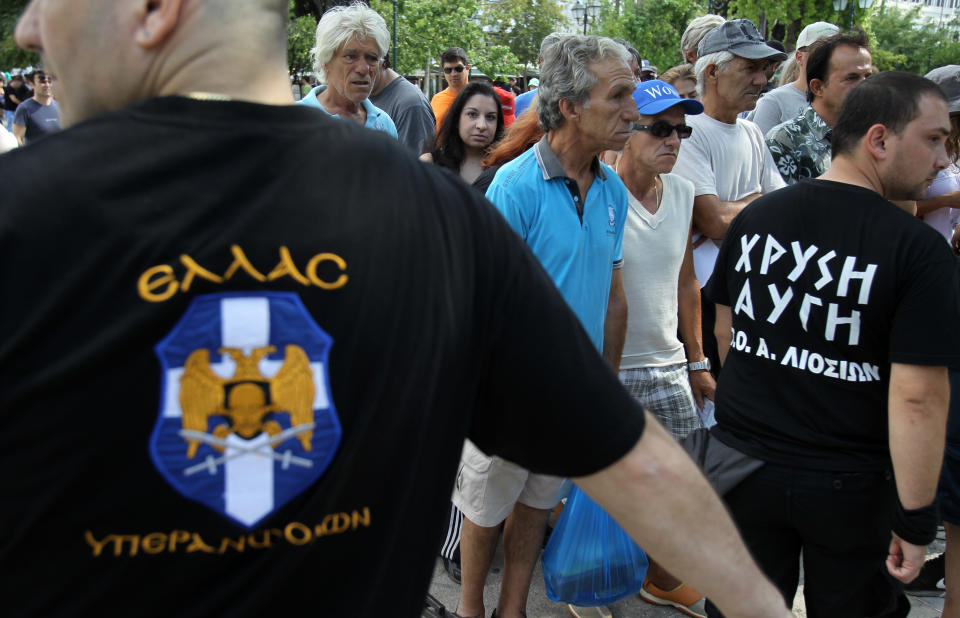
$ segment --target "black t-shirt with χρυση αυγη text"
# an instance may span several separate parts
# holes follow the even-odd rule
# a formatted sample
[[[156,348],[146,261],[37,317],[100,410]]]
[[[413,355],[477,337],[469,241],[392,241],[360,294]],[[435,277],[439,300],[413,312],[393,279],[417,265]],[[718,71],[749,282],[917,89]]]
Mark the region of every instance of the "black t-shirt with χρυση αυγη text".
[[[735,219],[728,230],[713,274],[704,292],[712,301],[732,308],[734,338],[717,388],[716,436],[738,449],[766,461],[803,468],[842,471],[878,470],[889,466],[887,403],[891,363],[946,366],[960,362],[960,303],[956,260],[934,230],[872,191],[852,185],[818,180],[806,180],[756,200]]]
[[[463,439],[539,472],[574,476],[601,470],[633,448],[644,429],[643,415],[603,361],[537,261],[491,206],[452,174],[416,160],[391,138],[307,108],[169,97],[150,100],[87,121],[0,158],[7,182],[0,217],[0,285],[0,434],[1,496],[0,584],[7,616],[118,613],[164,616],[257,616],[295,611],[342,616],[419,616],[440,540]]]

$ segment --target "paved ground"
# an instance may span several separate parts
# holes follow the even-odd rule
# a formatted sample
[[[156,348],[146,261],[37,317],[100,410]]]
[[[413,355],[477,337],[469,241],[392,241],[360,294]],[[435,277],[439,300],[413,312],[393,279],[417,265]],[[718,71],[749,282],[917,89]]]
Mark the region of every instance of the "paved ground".
[[[534,577],[528,604],[527,613],[529,618],[571,618],[566,605],[552,602],[546,597],[542,573],[538,564]],[[685,614],[673,609],[654,606],[633,596],[611,606],[610,610],[614,618],[685,618]],[[449,578],[438,559],[431,586],[431,594],[443,603],[451,612],[455,610],[460,588]],[[917,597],[910,597],[912,608],[908,618],[940,618],[943,605],[943,598]],[[503,558],[501,548],[495,558],[485,591],[485,603],[488,616],[495,606],[500,584],[500,580]],[[802,618],[806,617],[801,593],[797,595],[794,610],[796,616]],[[943,550],[943,531],[928,551],[935,555]]]

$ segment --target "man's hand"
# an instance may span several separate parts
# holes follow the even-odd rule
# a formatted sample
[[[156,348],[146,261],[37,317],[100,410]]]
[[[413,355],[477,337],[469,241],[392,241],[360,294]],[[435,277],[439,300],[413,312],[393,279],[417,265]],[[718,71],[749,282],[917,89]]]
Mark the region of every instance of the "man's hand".
[[[898,580],[904,583],[909,583],[917,577],[924,563],[926,554],[926,547],[911,544],[898,537],[895,533],[891,533],[893,537],[890,544],[888,557],[886,563],[889,573]]]
[[[956,255],[960,256],[960,223],[955,228],[952,237],[951,244],[953,251]]]
[[[689,379],[692,392],[697,406],[702,409],[704,406],[704,398],[715,402],[715,394],[716,384],[710,372],[706,370],[689,371]]]

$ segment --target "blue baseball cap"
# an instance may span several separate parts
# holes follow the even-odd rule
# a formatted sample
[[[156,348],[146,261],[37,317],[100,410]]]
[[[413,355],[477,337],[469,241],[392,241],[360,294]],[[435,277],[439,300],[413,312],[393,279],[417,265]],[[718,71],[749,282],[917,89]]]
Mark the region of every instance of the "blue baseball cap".
[[[642,115],[654,115],[676,105],[682,105],[685,113],[693,115],[700,114],[704,111],[703,105],[695,99],[683,99],[674,87],[668,83],[660,80],[650,80],[638,83],[633,93],[633,97],[637,105],[638,112]]]

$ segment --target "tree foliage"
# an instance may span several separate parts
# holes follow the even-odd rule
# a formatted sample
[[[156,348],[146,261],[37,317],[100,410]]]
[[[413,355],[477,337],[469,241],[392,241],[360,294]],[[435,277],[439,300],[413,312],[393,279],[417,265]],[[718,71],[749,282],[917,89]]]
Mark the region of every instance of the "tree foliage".
[[[14,40],[13,35],[16,23],[27,4],[28,0],[0,0],[0,70],[7,71],[11,68],[40,64],[40,58],[37,54],[25,51],[19,48]]]
[[[873,63],[882,70],[901,70],[923,75],[933,68],[949,64],[956,64],[960,58],[960,42],[955,38],[960,26],[957,18],[946,28],[940,29],[934,24],[924,21],[920,16],[920,7],[906,11],[882,4],[874,10],[865,23],[865,28],[870,35]]]
[[[781,0],[775,3],[768,0],[729,0],[729,14],[733,16],[750,19],[768,40],[772,38],[772,34],[778,24],[784,28],[786,34],[780,39],[790,50],[794,47],[797,36],[805,25],[818,21],[825,21],[845,26],[848,18],[846,10],[841,16],[833,7],[832,0]]]
[[[704,13],[703,7],[698,0],[638,0],[634,2],[628,1],[618,16],[614,7],[608,4],[601,15],[600,33],[612,37],[620,37],[631,43],[644,58],[648,59],[662,71],[684,61],[680,52],[680,38],[688,23],[695,17]]]
[[[540,43],[548,34],[565,29],[569,24],[557,0],[488,0],[481,5],[481,20],[486,31],[491,32],[499,43],[506,46],[522,64],[536,67],[538,60]]]
[[[466,50],[473,66],[488,75],[493,76],[516,73],[520,68],[518,59],[508,46],[500,41],[493,28],[484,29],[477,0],[401,0],[398,9],[397,38],[399,50],[394,61],[395,69],[406,75],[424,69],[428,62],[433,66],[438,65],[441,52],[451,46],[461,47]],[[391,26],[393,19],[392,3],[388,0],[371,0],[371,7],[378,11]]]
[[[314,45],[317,20],[312,13],[297,16],[298,10],[296,0],[290,0],[290,16],[288,24],[288,62],[291,74],[300,75],[311,70],[313,64],[310,52]]]

